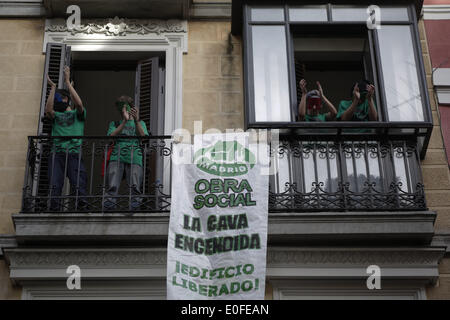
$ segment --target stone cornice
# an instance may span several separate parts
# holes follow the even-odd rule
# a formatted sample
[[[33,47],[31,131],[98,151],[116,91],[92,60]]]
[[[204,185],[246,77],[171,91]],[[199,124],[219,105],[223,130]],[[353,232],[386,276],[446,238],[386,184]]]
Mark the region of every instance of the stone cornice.
[[[4,256],[3,255],[3,249],[6,248],[13,248],[17,247],[17,243],[16,240],[15,235],[0,235],[0,257]]]
[[[41,17],[45,15],[46,11],[42,0],[18,0],[20,1],[14,0],[0,1],[0,17]]]
[[[376,264],[382,266],[436,266],[445,253],[445,247],[411,248],[350,248],[346,247],[332,248],[318,248],[308,247],[304,248],[280,247],[268,247],[267,262],[268,266],[304,266],[319,265],[323,267],[340,265],[354,266]],[[69,248],[59,249],[28,249],[12,248],[5,250],[11,268],[32,268],[42,267],[51,268],[66,267],[74,264],[87,267],[103,267],[107,266],[116,268],[134,266],[166,265],[167,252],[165,248],[147,248],[143,249],[131,248],[103,249],[73,249]]]
[[[82,20],[83,23],[70,29],[68,28],[65,20],[60,19],[48,20],[45,30],[46,32],[55,33],[68,33],[72,35],[83,34],[99,34],[109,36],[123,36],[135,34],[136,35],[156,34],[177,33],[187,33],[187,25],[186,21],[178,20],[158,20],[152,19],[148,20],[136,19],[125,19],[116,17],[112,19],[95,19],[91,20],[87,19]]]

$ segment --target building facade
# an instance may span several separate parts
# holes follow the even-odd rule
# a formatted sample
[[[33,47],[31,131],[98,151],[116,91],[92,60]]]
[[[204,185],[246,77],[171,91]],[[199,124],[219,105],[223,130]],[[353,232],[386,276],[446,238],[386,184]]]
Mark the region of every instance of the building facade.
[[[270,177],[266,299],[450,299],[450,267],[449,248],[450,226],[450,194],[448,121],[449,11],[450,3],[438,1],[379,1],[375,3],[338,0],[334,2],[223,0],[126,1],[71,1],[81,9],[81,24],[69,25],[66,20],[74,11],[67,12],[66,0],[0,1],[0,91],[4,98],[0,102],[0,299],[166,299],[166,254],[171,191],[170,160],[173,131],[190,134],[225,130],[268,130],[279,134],[279,144],[272,143],[271,155],[278,172]],[[50,208],[52,196],[48,175],[52,154],[51,124],[43,116],[49,89],[46,75],[63,88],[63,66],[71,66],[72,78],[88,112],[81,148],[88,178],[87,207],[80,207],[78,189],[65,185],[56,210]],[[138,211],[131,211],[131,189],[123,186],[114,211],[105,211],[105,178],[100,173],[111,139],[105,136],[110,122],[117,119],[112,111],[115,99],[123,93],[133,97],[152,136],[142,141],[144,176],[142,201]],[[362,78],[375,84],[377,121],[342,121],[312,122],[298,121],[298,105],[302,96],[298,83],[303,77],[311,90],[319,79],[328,98],[338,107],[340,99],[348,100],[351,86]],[[69,290],[66,285],[68,267],[74,265],[81,267],[82,290]],[[381,269],[381,289],[367,289],[368,267],[376,265]]]

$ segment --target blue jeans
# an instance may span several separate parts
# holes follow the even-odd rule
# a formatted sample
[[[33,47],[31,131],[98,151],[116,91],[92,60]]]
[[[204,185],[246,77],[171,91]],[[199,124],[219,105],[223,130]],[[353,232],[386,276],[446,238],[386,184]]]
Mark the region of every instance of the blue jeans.
[[[87,193],[86,189],[87,181],[87,175],[80,153],[51,153],[49,161],[49,168],[48,172],[50,184],[50,211],[62,211],[60,207],[60,198],[53,198],[56,197],[60,197],[61,195],[66,175],[68,177],[73,195],[78,196],[77,202],[77,208],[81,210],[86,209],[87,202],[84,197]]]
[[[130,209],[134,211],[138,209],[141,203],[141,197],[138,196],[142,194],[143,173],[143,169],[141,165],[135,164],[124,163],[120,161],[111,161],[108,165],[106,173],[107,181],[107,197],[104,204],[105,210],[111,211],[112,210],[117,210],[121,211]],[[126,183],[129,190],[129,195],[131,195],[131,204],[127,201],[123,204],[118,204],[118,198],[123,200],[127,196],[118,196],[120,185],[124,175],[125,172]]]

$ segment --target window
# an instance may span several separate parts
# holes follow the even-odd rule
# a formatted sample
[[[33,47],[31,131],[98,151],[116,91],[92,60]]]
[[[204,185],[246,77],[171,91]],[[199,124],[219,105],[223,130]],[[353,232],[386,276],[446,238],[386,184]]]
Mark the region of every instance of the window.
[[[119,52],[85,51],[72,52],[70,46],[54,43],[48,43],[44,72],[44,76],[38,135],[42,137],[51,136],[52,122],[45,117],[45,107],[50,90],[46,80],[47,74],[59,88],[63,88],[64,80],[63,70],[65,66],[71,66],[71,76],[78,94],[80,95],[87,110],[88,115],[85,126],[85,136],[106,136],[110,121],[118,120],[119,116],[114,106],[116,98],[121,95],[127,95],[133,98],[134,102],[140,113],[140,119],[145,122],[151,136],[162,136],[164,132],[164,103],[163,90],[165,74],[164,62],[165,57],[163,52],[133,52],[123,51]],[[89,180],[89,196],[98,195],[99,186],[104,186],[104,178],[100,175],[107,143],[87,139],[81,147],[87,175]],[[49,180],[48,176],[50,163],[51,143],[42,138],[37,143],[38,152],[47,156],[37,158],[34,170],[39,173],[32,190],[36,195],[46,197],[49,193]],[[143,165],[144,169],[143,188],[145,193],[150,194],[156,180],[162,182],[163,168],[162,159],[147,151],[148,147],[142,147],[145,159]],[[64,193],[70,194],[67,188]]]
[[[377,125],[387,127],[391,123],[399,123],[399,132],[404,133],[410,132],[405,127],[413,127],[412,133],[422,135],[415,125],[426,128],[431,127],[431,115],[418,35],[416,17],[413,5],[409,6],[381,6],[381,28],[369,29],[366,24],[368,17],[367,6],[327,5],[289,6],[272,6],[244,5],[244,33],[246,88],[246,127],[279,127],[290,126],[311,128],[313,125],[298,121],[298,105],[302,96],[298,83],[303,77],[308,83],[308,90],[315,89],[315,82],[319,80],[324,89],[324,93],[337,109],[341,100],[351,100],[351,87],[360,80],[366,79],[375,85],[375,95],[374,100],[378,116]],[[359,123],[354,125],[373,128],[373,123]],[[425,136],[429,137],[431,131],[425,130]],[[342,122],[336,121],[335,127]]]

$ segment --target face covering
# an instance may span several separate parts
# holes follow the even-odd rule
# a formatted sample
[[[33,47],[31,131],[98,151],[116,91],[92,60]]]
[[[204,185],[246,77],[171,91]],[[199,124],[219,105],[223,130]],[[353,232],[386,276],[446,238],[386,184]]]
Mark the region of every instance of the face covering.
[[[126,111],[130,113],[131,107],[127,102],[118,101],[117,103],[116,101],[116,106],[120,113],[122,113],[123,107],[126,107]]]
[[[318,112],[321,107],[322,103],[319,93],[315,90],[308,92],[306,96],[307,105],[306,103],[307,110],[311,113],[315,113],[316,111]]]
[[[66,110],[69,105],[68,101],[66,102],[63,101],[64,96],[61,93],[57,92],[55,93],[54,106],[54,110],[57,112],[65,112]]]

